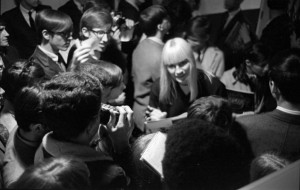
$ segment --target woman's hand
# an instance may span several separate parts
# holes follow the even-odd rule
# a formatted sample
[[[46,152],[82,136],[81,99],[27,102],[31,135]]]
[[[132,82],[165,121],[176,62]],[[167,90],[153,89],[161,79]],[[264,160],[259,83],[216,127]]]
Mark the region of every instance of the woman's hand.
[[[145,117],[146,121],[155,121],[160,120],[166,118],[167,114],[167,112],[162,112],[161,110],[154,108],[150,106],[148,106],[146,111],[145,113]]]

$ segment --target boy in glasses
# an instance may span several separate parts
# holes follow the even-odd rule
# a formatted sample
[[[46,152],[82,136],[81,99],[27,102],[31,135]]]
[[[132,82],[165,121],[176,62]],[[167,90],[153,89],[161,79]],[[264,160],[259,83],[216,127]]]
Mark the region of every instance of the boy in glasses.
[[[66,71],[66,64],[61,55],[58,51],[65,51],[69,48],[72,38],[73,24],[71,19],[67,14],[55,10],[47,9],[38,13],[36,17],[36,27],[40,43],[36,48],[32,56],[31,56],[35,61],[41,65],[44,70],[47,79],[51,79],[55,75]]]

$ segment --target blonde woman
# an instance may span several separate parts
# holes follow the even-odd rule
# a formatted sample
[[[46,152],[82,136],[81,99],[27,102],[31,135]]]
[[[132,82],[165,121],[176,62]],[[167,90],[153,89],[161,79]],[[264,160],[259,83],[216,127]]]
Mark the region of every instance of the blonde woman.
[[[225,86],[219,81],[219,79],[203,71],[196,68],[195,60],[191,46],[182,38],[169,39],[165,45],[162,52],[161,70],[160,77],[153,85],[151,90],[149,107],[146,113],[146,120],[158,120],[167,117],[177,116],[187,111],[188,108],[193,101],[200,97],[212,95],[219,95],[223,97],[227,97]]]

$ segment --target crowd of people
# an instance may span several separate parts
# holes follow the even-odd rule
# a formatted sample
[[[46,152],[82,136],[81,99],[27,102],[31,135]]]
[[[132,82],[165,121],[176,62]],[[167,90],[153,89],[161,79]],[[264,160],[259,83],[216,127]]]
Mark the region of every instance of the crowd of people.
[[[16,7],[4,13],[0,17],[0,177],[0,188],[27,189],[191,189],[228,190],[237,189],[280,169],[300,159],[300,21],[287,15],[288,0],[267,0],[271,19],[264,29],[261,37],[255,35],[240,7],[243,0],[224,0],[225,13],[220,14],[217,22],[213,22],[211,17],[194,15],[195,6],[201,6],[200,0],[163,0],[159,1],[137,0],[121,0],[118,5],[106,0],[71,0],[56,10],[42,4],[37,0],[16,0]],[[165,150],[161,164],[162,171],[160,175],[140,158],[157,133],[147,129],[150,122],[158,122],[159,130],[166,135],[166,143],[159,145]],[[167,127],[160,121],[167,118],[182,118]]]

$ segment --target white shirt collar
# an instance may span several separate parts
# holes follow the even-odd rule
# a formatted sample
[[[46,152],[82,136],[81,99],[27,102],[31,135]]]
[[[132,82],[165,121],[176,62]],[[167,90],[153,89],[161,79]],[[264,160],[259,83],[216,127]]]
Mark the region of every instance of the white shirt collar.
[[[21,10],[22,14],[27,14],[28,16],[28,12],[31,11],[33,13],[35,13],[35,10],[33,9],[29,10],[24,7],[20,4],[19,8],[20,6],[20,12]]]
[[[139,11],[139,7],[132,2],[127,0],[125,1],[130,4],[134,7]]]
[[[19,7],[22,14],[24,18],[30,27],[29,14],[27,14],[31,11],[32,13],[31,15],[33,19],[34,21],[36,16],[36,11],[34,9],[28,10],[25,8],[20,4],[20,5]]]
[[[163,41],[160,39],[154,36],[150,37],[147,38],[153,41],[162,45],[164,45]]]
[[[48,56],[55,62],[58,62],[58,55],[54,54],[55,53],[50,52],[47,50],[43,48],[39,45],[38,44],[38,48]]]
[[[277,106],[276,109],[289,114],[296,115],[300,115],[300,111],[292,110],[284,108],[280,106]]]

